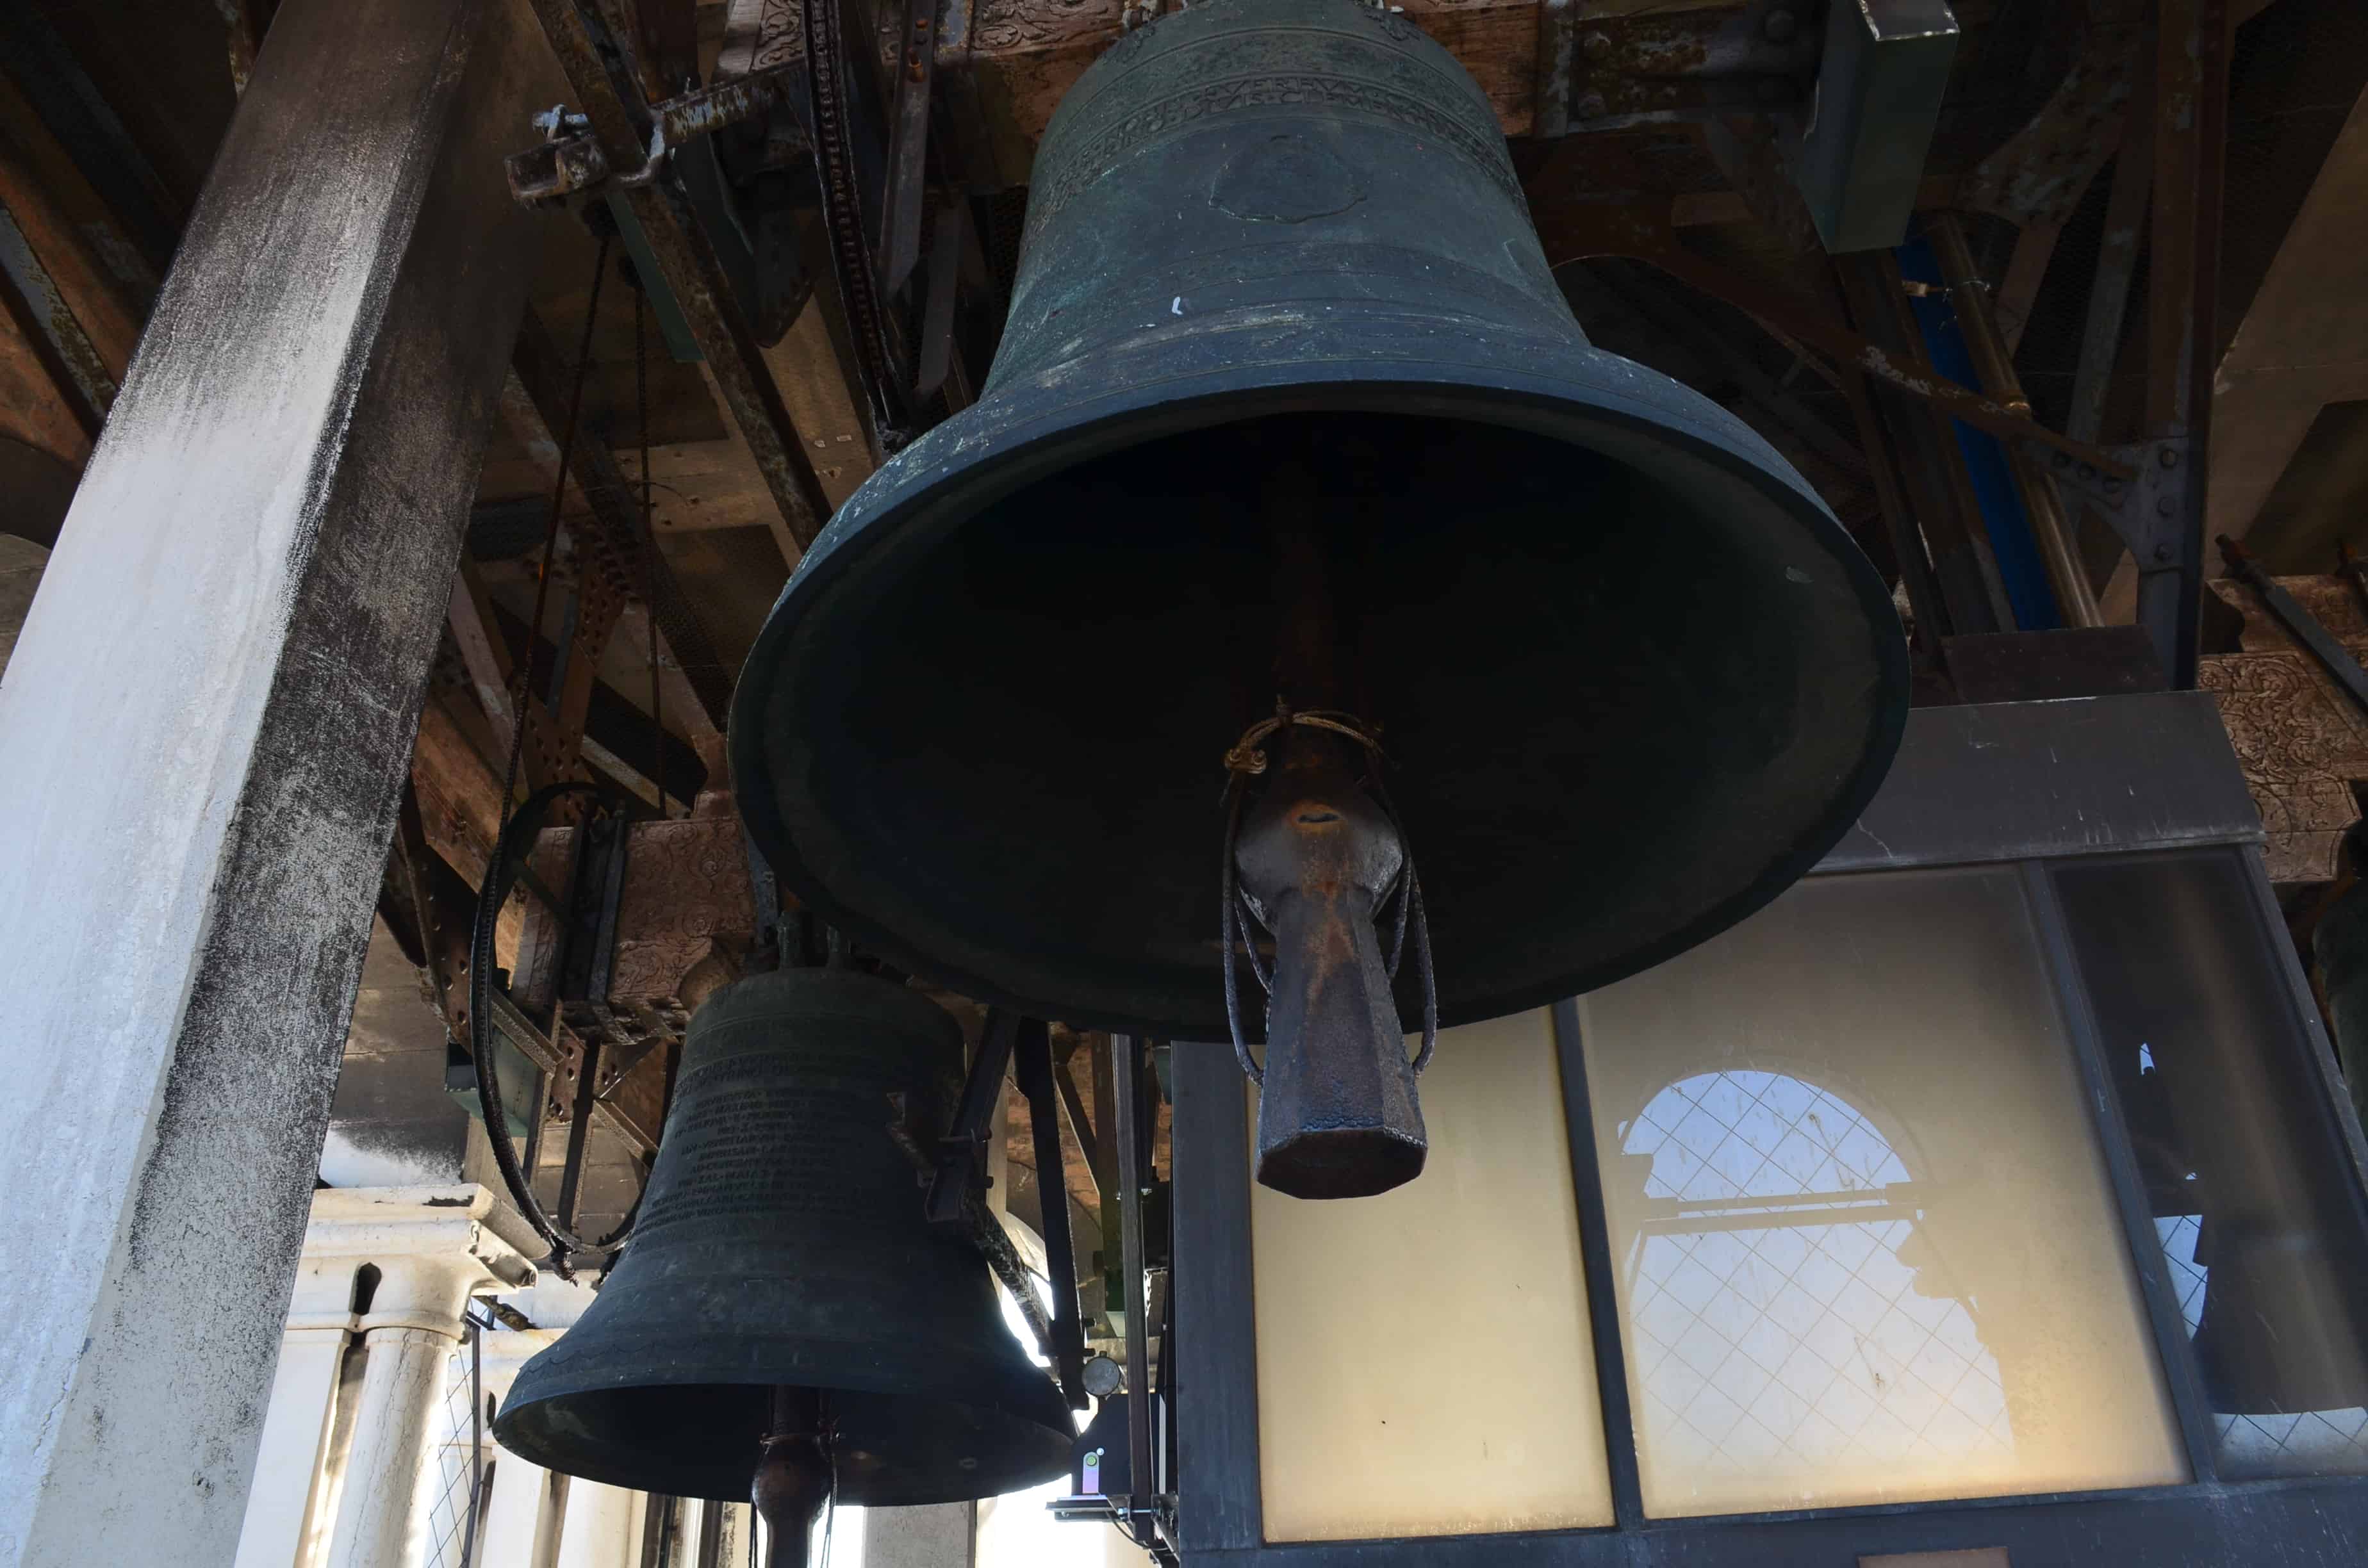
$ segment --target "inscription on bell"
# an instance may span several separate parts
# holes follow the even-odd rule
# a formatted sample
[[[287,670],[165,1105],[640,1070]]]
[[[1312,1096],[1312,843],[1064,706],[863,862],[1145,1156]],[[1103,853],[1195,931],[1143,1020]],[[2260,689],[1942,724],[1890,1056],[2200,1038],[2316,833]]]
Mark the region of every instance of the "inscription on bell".
[[[1245,148],[1222,166],[1212,187],[1212,203],[1235,217],[1252,222],[1299,222],[1342,212],[1365,199],[1365,191],[1352,170],[1326,147],[1300,134],[1279,134]]]
[[[861,1183],[848,1180],[849,1172],[872,1170],[894,1154],[885,1134],[890,1110],[879,1063],[853,1058],[757,1056],[723,1060],[687,1074],[679,1091],[686,1110],[696,1104],[697,1137],[686,1140],[664,1183],[653,1187],[640,1227],[643,1233],[678,1223],[723,1220],[737,1226],[848,1222],[860,1225],[875,1217]]]

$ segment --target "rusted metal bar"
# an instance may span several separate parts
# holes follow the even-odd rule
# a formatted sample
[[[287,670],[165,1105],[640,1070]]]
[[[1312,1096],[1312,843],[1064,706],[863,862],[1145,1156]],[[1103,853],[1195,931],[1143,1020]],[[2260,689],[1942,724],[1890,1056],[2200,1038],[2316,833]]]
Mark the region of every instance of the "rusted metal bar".
[[[650,617],[696,694],[710,723],[720,728],[727,710],[731,678],[706,630],[682,595],[666,562],[644,529],[634,498],[635,488],[604,442],[579,436],[569,457],[569,479],[589,514],[588,526],[577,528],[579,553],[594,559],[623,597],[643,597],[644,584],[658,602],[649,607]],[[556,344],[530,309],[523,324],[514,358],[518,380],[531,406],[526,412],[543,427],[551,465],[557,465],[557,442],[547,438],[564,422],[568,372]]]
[[[1113,1177],[1104,1163],[1094,1119],[1087,1113],[1070,1061],[1057,1062],[1053,1073],[1060,1096],[1061,1107],[1068,1118],[1071,1132],[1082,1152],[1095,1185],[1099,1212],[1106,1212],[1115,1200]]]
[[[629,189],[625,198],[643,230],[661,278],[690,324],[694,337],[791,534],[801,546],[810,545],[832,510],[756,339],[741,313],[717,256],[673,180],[664,176]],[[531,0],[532,6],[590,128],[612,163],[635,169],[651,141],[655,115],[641,97],[638,74],[629,51],[586,0]]]
[[[1857,370],[1879,385],[1932,404],[1940,411],[2009,441],[2036,441],[2123,481],[2135,478],[2135,471],[2112,453],[2046,428],[2005,404],[1942,377],[1918,356],[1894,354],[1805,301],[1689,251],[1678,242],[1665,212],[1614,208],[1586,215],[1566,208],[1536,213],[1550,264],[1559,264],[1597,255],[1622,255],[1650,262],[1673,278],[1755,316],[1782,335],[1815,348],[1837,365]]]
[[[2107,200],[2098,261],[2091,281],[2066,430],[2078,440],[2096,443],[2101,437],[2105,399],[2123,334],[2127,306],[2152,188],[2155,142],[2148,121],[2154,95],[2150,80],[2136,88],[2133,120],[2149,133],[2124,136],[2116,159]]]
[[[1152,1118],[1146,1117],[1144,1040],[1135,1036],[1118,1036],[1112,1040],[1115,1092],[1110,1116],[1116,1124],[1118,1165],[1121,1187],[1121,1244],[1128,1401],[1126,1412],[1129,1459],[1127,1512],[1157,1514],[1161,1479],[1155,1474],[1152,1431],[1154,1394],[1149,1364],[1148,1285],[1145,1272],[1144,1194],[1155,1179],[1144,1130]]]
[[[694,138],[757,117],[790,101],[800,78],[795,67],[775,67],[689,92],[658,104],[652,111],[651,139],[638,166],[615,171],[597,133],[588,130],[577,134],[554,133],[541,144],[509,155],[505,166],[513,198],[529,206],[541,206],[595,190],[620,172],[627,184],[642,183],[668,153]],[[784,124],[773,134],[792,150],[805,145],[803,131]]]
[[[881,287],[893,295],[909,277],[919,258],[924,217],[929,111],[933,92],[938,0],[905,0],[889,128],[887,168],[879,252]]]
[[[1920,670],[1935,669],[1950,624],[1927,546],[1897,471],[1890,442],[1862,377],[1845,370],[1840,384],[1859,431],[1869,479],[1887,530],[1917,627],[1910,650]]]
[[[1902,478],[1929,545],[1954,635],[2013,630],[2014,622],[1954,433],[1935,404],[1895,396],[1875,398],[1877,411],[1901,455]],[[1856,326],[1886,354],[1920,366],[1923,362],[1921,337],[1894,256],[1875,250],[1835,257],[1834,269]],[[1870,390],[1881,394],[1889,383],[1869,377]]]
[[[2157,18],[2153,218],[2149,254],[2147,425],[2153,439],[2186,443],[2179,483],[2163,494],[2178,527],[2168,549],[2138,561],[2138,619],[2153,637],[2178,689],[2196,683],[2214,361],[2217,349],[2216,309],[2227,97],[2228,33],[2226,0],[2161,0]]]
[[[1927,221],[1924,230],[1951,292],[1951,302],[1984,392],[2009,406],[2030,410],[1994,314],[1988,287],[1979,275],[1959,221],[1952,214],[1937,214]],[[2070,626],[2093,627],[2104,624],[2092,585],[2078,551],[2063,502],[2044,466],[2010,446],[2003,451],[2017,483],[2027,521],[2043,559],[2062,618]]]

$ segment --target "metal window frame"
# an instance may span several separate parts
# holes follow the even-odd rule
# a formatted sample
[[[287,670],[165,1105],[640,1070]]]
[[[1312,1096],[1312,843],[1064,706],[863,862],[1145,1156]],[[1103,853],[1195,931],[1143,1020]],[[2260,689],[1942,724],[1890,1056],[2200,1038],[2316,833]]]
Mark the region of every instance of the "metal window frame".
[[[2301,968],[2287,942],[2260,852],[2263,832],[2211,698],[2193,692],[1918,710],[1884,790],[1813,876],[1841,876],[1922,867],[1995,865],[2014,868],[2077,1061],[2194,1480],[2156,1487],[1663,1519],[1645,1516],[1576,1001],[1553,1009],[1616,1517],[1613,1526],[1578,1530],[1326,1542],[1267,1543],[1263,1534],[1247,1128],[1241,1080],[1226,1049],[1179,1045],[1172,1052],[1179,1540],[1187,1564],[1224,1568],[1846,1568],[1866,1555],[1999,1547],[2016,1568],[2069,1568],[2109,1561],[2120,1568],[2204,1568],[2257,1562],[2272,1550],[2288,1568],[2356,1563],[2368,1535],[2368,1476],[2222,1480],[2214,1474],[2212,1421],[2196,1384],[2169,1270],[2137,1194],[2135,1164],[2106,1072],[2094,1013],[2047,869],[2049,861],[2196,851],[2237,858],[2251,893],[2250,926],[2283,981],[2285,1038],[2310,1055],[2324,1114],[2337,1125],[2355,1202],[2368,1215],[2368,1144],[2340,1108],[2344,1090]]]

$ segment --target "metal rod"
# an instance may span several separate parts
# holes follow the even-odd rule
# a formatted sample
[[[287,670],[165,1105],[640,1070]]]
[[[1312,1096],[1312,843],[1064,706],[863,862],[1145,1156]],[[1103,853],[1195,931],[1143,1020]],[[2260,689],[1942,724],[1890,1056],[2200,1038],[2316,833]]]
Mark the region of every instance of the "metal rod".
[[[2033,439],[2119,478],[2135,478],[2135,472],[2107,451],[2052,430],[1936,372],[1914,351],[1898,357],[1806,304],[1722,266],[1678,248],[1633,251],[1679,281],[1725,301],[1826,355],[1837,367],[1857,369],[1892,392],[1925,402],[1942,413],[2009,441]]]
[[[988,1009],[978,1050],[965,1082],[952,1128],[941,1145],[925,1204],[928,1218],[936,1224],[956,1222],[981,1169],[979,1162],[1010,1062],[1020,1017],[1007,1008]]]
[[[482,1498],[487,1470],[484,1456],[484,1401],[482,1377],[482,1329],[472,1313],[464,1312],[470,1356],[471,1451],[471,1477],[459,1568],[472,1568],[478,1537]]]
[[[2153,88],[2150,73],[2141,70],[2133,89],[2126,130],[2115,160],[2096,267],[2090,287],[2066,422],[2066,433],[2079,441],[2095,443],[2100,437],[2107,390],[2119,355],[2153,181],[2154,144],[2150,128]]]
[[[2173,689],[2192,689],[2197,681],[2214,374],[2216,351],[2225,144],[2228,108],[2228,30],[2225,0],[2163,0],[2157,9],[2155,178],[2148,267],[2149,342],[2146,413],[2149,437],[2189,443],[2182,478],[2170,498],[2178,534],[2166,562],[2139,562],[2138,617],[2165,659]]]
[[[1943,640],[1950,629],[1941,587],[1926,543],[1902,483],[1888,435],[1874,406],[1864,377],[1847,371],[1840,377],[1840,388],[1851,412],[1867,460],[1868,475],[1917,627],[1911,647],[1918,669],[1937,668]]]
[[[1076,1272],[1056,1091],[1053,1085],[1048,1026],[1041,1019],[1021,1020],[1013,1055],[1013,1076],[1029,1105],[1042,1224],[1052,1294],[1051,1356],[1064,1393],[1073,1409],[1085,1410],[1089,1403],[1082,1381],[1084,1348],[1077,1297]]]
[[[1151,1474],[1151,1391],[1148,1371],[1148,1327],[1144,1306],[1143,1193],[1145,1178],[1139,1101],[1143,1056],[1141,1038],[1133,1035],[1114,1035],[1111,1040],[1113,1104],[1121,1190],[1130,1471],[1128,1505],[1131,1512],[1139,1499],[1156,1498],[1159,1488]]]
[[[1979,276],[1961,225],[1954,214],[1940,213],[1928,218],[1923,228],[1950,290],[1950,301],[1983,391],[2027,416],[2031,409],[1995,319],[1988,287]],[[2086,628],[2103,625],[2102,616],[2060,497],[2045,469],[2013,445],[2000,444],[2021,493],[2027,522],[2038,547],[2062,618],[2069,625]]]
[[[2218,543],[2230,574],[2254,589],[2274,619],[2319,662],[2362,711],[2368,712],[2368,672],[2326,628],[2260,568],[2257,558],[2234,540],[2223,535]]]
[[[1070,1062],[1064,1061],[1054,1067],[1054,1077],[1072,1133],[1085,1155],[1095,1183],[1099,1211],[1107,1212],[1114,1198],[1114,1181],[1093,1119],[1087,1114]]]
[[[1581,1029],[1577,1001],[1566,999],[1553,1006],[1552,1016],[1576,1194],[1584,1280],[1615,1517],[1622,1529],[1636,1529],[1645,1524],[1641,1477],[1617,1291],[1617,1266],[1610,1238],[1591,1103],[1584,1063]]]
[[[802,547],[811,543],[832,510],[759,345],[738,309],[722,264],[686,200],[668,178],[630,187],[625,197],[650,244],[659,274],[680,307],[791,536]],[[568,83],[613,167],[638,163],[655,119],[636,79],[632,49],[589,0],[529,0]]]

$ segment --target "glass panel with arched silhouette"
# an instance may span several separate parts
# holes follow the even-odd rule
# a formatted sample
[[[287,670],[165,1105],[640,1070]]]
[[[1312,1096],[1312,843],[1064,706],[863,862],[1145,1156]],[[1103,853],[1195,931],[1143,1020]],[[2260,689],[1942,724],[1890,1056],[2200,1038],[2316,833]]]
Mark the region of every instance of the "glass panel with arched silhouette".
[[[1794,887],[1761,914],[1681,958],[1581,1000],[1582,1030],[1646,1512],[1666,1517],[2135,1486],[2188,1478],[2168,1397],[2067,1034],[2018,877],[2009,868],[1820,877]]]

